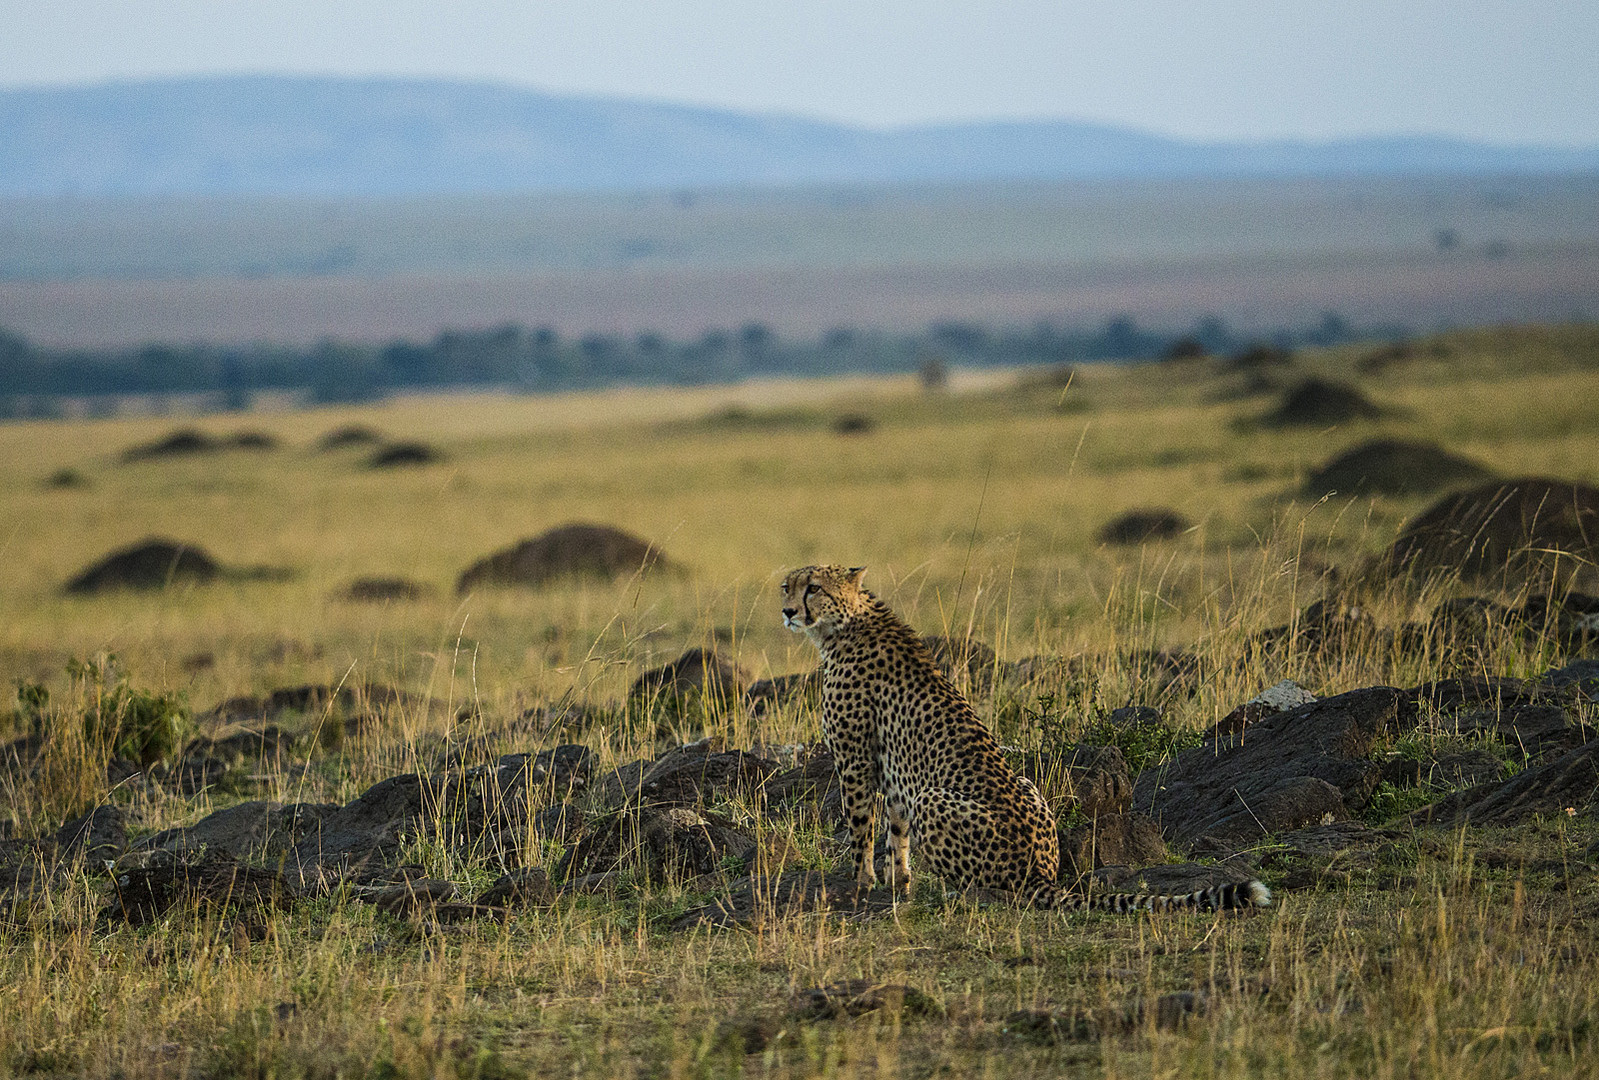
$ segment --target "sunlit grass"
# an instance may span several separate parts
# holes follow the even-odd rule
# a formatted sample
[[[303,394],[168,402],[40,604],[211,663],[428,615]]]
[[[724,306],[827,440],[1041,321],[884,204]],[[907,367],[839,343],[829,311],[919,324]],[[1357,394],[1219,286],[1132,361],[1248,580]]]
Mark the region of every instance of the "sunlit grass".
[[[1251,428],[1266,400],[1218,401],[1228,378],[1202,367],[1081,370],[1067,388],[1017,390],[1009,374],[930,396],[897,379],[525,398],[480,395],[406,400],[369,408],[205,418],[208,430],[267,429],[286,444],[274,452],[120,466],[119,451],[177,426],[167,419],[0,425],[0,676],[48,685],[55,747],[42,784],[0,780],[0,827],[35,836],[106,797],[128,809],[139,832],[190,822],[243,798],[344,802],[394,772],[431,769],[440,750],[481,738],[489,755],[581,740],[607,769],[700,734],[775,747],[817,738],[815,710],[794,704],[757,718],[741,705],[661,719],[622,700],[641,670],[712,642],[755,676],[809,670],[815,655],[773,617],[777,574],[805,561],[866,563],[870,585],[921,630],[991,642],[1003,664],[1038,655],[1065,659],[1031,682],[1002,679],[977,705],[1021,745],[1046,737],[1031,715],[1053,708],[1070,738],[1122,704],[1158,704],[1172,728],[1195,732],[1280,678],[1326,694],[1379,683],[1408,686],[1449,673],[1531,675],[1566,657],[1507,633],[1467,657],[1431,646],[1398,651],[1376,635],[1333,653],[1254,642],[1324,595],[1327,568],[1349,570],[1383,547],[1426,499],[1304,499],[1304,471],[1346,446],[1381,434],[1436,441],[1508,475],[1539,473],[1599,483],[1595,334],[1585,329],[1450,337],[1451,355],[1362,380],[1391,416],[1326,432]],[[1592,1072],[1599,1015],[1591,815],[1506,830],[1395,835],[1373,870],[1338,888],[1285,893],[1269,914],[1243,919],[1072,916],[973,906],[927,891],[886,917],[794,916],[739,930],[667,931],[673,916],[708,897],[679,882],[624,881],[613,894],[569,897],[509,920],[437,927],[334,896],[268,914],[252,935],[225,912],[177,909],[145,929],[93,925],[107,885],[87,872],[0,925],[0,1073],[114,1076],[715,1076],[1081,1075],[1498,1077]],[[111,652],[137,686],[184,692],[196,712],[230,696],[303,683],[393,685],[412,696],[357,733],[332,709],[286,719],[302,738],[290,765],[192,798],[104,788],[105,749],[85,737],[65,661]],[[455,576],[488,552],[572,519],[620,525],[660,545],[687,572],[455,595]],[[93,558],[152,533],[200,544],[226,564],[289,566],[295,577],[83,599],[62,596],[59,585]],[[855,979],[904,984],[930,998],[935,1014],[806,1021],[790,1002],[798,990]],[[450,460],[414,471],[365,471],[359,450],[315,454],[316,437],[351,420],[438,444]],[[1127,551],[1100,547],[1095,532],[1122,510],[1158,504],[1195,522],[1181,538]],[[821,867],[842,853],[818,828],[737,799],[720,809]],[[421,838],[405,855],[471,895],[492,876],[480,859]],[[352,576],[411,576],[436,590],[419,602],[356,605],[332,597]],[[1192,694],[1157,694],[1134,653],[1185,648],[1204,672]],[[1362,600],[1379,627],[1421,617],[1454,587],[1381,591]],[[879,422],[871,434],[843,438],[823,422],[759,424],[763,409],[863,412]],[[1087,1018],[1093,1035],[1049,1044],[1006,1020],[1020,1009]],[[602,719],[587,731],[541,730],[523,712],[564,698],[595,704]],[[1153,1002],[1176,991],[1204,999],[1186,1023],[1161,1027]],[[90,478],[85,490],[41,491],[40,479],[68,465]],[[1302,359],[1298,370],[1342,371],[1359,349]],[[718,419],[730,403],[751,410],[754,421]],[[535,845],[530,861],[552,866],[555,850]],[[1425,724],[1411,740],[1449,740]]]

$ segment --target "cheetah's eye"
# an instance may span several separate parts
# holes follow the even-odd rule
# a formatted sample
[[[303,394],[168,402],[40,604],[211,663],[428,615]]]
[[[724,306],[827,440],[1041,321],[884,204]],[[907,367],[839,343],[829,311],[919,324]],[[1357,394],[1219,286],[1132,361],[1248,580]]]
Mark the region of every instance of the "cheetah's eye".
[[[812,583],[806,586],[804,595],[809,596],[817,591],[819,587]]]

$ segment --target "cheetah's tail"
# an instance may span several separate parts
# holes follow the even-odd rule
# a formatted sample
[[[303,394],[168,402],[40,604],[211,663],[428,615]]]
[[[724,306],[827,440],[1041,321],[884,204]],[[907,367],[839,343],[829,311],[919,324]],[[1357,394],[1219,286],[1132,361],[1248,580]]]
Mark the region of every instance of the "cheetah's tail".
[[[1267,907],[1272,903],[1268,887],[1256,879],[1241,883],[1228,883],[1182,895],[1113,893],[1087,895],[1051,884],[1034,889],[1029,899],[1033,907],[1067,910],[1102,910],[1124,913],[1142,911],[1225,910]]]

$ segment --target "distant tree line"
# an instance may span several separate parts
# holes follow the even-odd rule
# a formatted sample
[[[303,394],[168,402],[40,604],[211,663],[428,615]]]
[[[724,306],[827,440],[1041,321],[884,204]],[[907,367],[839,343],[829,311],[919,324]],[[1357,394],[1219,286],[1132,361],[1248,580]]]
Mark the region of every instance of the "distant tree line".
[[[931,363],[966,366],[1048,365],[1090,361],[1139,361],[1186,353],[1223,355],[1260,345],[1259,338],[1237,338],[1220,319],[1208,318],[1181,334],[1148,330],[1124,315],[1088,331],[1041,321],[1030,327],[994,329],[974,322],[942,321],[919,333],[892,333],[841,327],[807,340],[786,340],[765,324],[751,322],[734,331],[714,329],[688,341],[653,333],[564,337],[552,328],[509,324],[483,330],[448,330],[428,342],[401,340],[379,345],[328,340],[308,347],[148,344],[130,348],[66,349],[42,347],[0,328],[0,416],[48,413],[51,398],[142,394],[213,394],[227,407],[243,408],[258,391],[299,391],[320,403],[370,400],[398,390],[469,386],[503,387],[530,392],[591,388],[619,384],[697,384],[731,382],[753,376],[915,372]],[[1329,313],[1316,326],[1272,334],[1269,345],[1284,350],[1299,344],[1332,345],[1356,336],[1342,317]]]

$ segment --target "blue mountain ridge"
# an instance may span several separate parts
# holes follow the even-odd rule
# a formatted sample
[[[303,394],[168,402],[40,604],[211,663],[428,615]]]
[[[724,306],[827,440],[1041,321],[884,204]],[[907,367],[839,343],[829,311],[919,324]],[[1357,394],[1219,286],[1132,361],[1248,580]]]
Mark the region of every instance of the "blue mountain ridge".
[[[248,195],[364,196],[555,190],[584,191],[742,185],[1024,179],[1575,172],[1599,169],[1599,147],[1505,146],[1432,136],[1395,136],[1324,141],[1190,142],[1108,125],[1057,121],[966,123],[879,131],[796,117],[608,98],[559,95],[518,87],[440,80],[270,76],[221,76],[0,91],[0,197]]]

